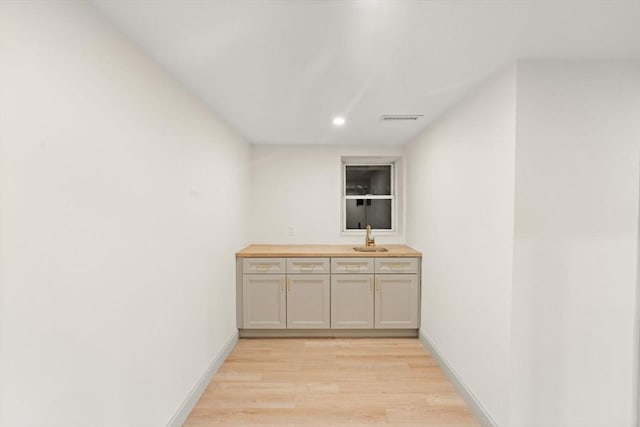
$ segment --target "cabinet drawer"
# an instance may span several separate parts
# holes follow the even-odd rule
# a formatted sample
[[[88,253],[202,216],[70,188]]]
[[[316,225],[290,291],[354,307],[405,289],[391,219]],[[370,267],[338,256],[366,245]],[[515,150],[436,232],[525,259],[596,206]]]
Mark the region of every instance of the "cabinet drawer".
[[[331,258],[331,273],[337,274],[344,273],[374,273],[374,267],[373,258]]]
[[[414,274],[418,272],[418,258],[375,258],[375,274],[395,274],[410,273]]]
[[[243,258],[243,274],[285,274],[285,259],[281,258]]]
[[[329,258],[287,258],[287,274],[295,273],[312,274],[317,273],[330,274],[330,265]]]

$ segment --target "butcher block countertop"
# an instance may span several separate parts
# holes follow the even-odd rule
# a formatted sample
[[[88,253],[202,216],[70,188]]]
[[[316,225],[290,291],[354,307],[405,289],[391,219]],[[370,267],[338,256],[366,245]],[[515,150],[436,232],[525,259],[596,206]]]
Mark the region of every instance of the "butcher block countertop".
[[[409,246],[396,244],[392,245],[382,244],[375,246],[387,248],[387,252],[358,252],[353,248],[363,246],[358,244],[344,245],[280,245],[252,244],[236,253],[236,257],[242,258],[297,257],[357,257],[374,258],[397,257],[421,257],[422,254]]]

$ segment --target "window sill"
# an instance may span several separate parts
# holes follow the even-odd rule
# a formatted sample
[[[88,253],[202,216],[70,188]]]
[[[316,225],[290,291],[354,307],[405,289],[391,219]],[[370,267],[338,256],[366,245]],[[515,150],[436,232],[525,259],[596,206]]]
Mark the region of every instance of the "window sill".
[[[385,236],[393,237],[401,235],[397,230],[376,230],[372,229],[371,232],[374,237],[379,236]],[[341,230],[341,236],[347,237],[356,236],[364,236],[366,231],[364,228],[360,230],[347,230],[349,231]]]

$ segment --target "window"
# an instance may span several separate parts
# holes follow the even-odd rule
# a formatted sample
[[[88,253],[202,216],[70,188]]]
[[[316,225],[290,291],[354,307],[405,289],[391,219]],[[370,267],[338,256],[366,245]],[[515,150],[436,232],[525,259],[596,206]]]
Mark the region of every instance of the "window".
[[[395,231],[396,203],[395,190],[396,174],[396,161],[371,160],[365,161],[352,158],[343,158],[343,231],[348,231],[365,229],[368,224],[373,230]]]

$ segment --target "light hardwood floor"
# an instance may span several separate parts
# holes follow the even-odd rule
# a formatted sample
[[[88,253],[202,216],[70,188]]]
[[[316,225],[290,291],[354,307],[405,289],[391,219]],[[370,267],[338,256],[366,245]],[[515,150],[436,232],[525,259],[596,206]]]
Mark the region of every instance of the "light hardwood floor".
[[[417,339],[241,339],[215,376],[183,426],[196,427],[219,425],[232,426],[298,425],[315,426],[391,426],[475,427],[479,425],[436,363]]]

